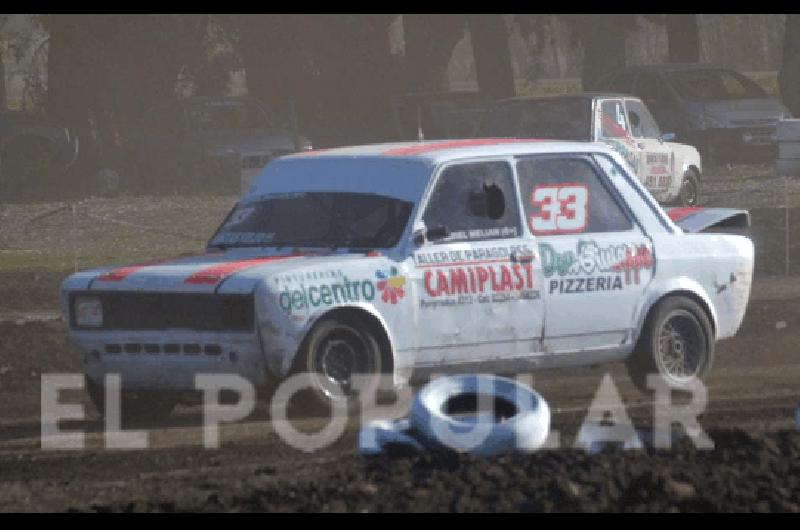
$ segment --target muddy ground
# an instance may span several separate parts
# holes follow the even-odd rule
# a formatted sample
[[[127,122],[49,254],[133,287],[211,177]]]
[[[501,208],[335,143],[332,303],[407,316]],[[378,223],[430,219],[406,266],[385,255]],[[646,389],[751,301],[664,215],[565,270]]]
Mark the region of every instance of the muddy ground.
[[[789,195],[781,192],[784,182],[757,168],[748,175],[710,175],[711,205],[749,207],[753,216],[752,236],[757,248],[756,280],[743,327],[735,338],[719,343],[715,366],[708,383],[710,403],[699,421],[716,445],[713,450],[698,449],[686,438],[670,450],[623,451],[615,448],[593,456],[570,447],[604,374],[610,374],[636,427],[646,429],[652,425],[652,402],[635,390],[621,364],[536,373],[533,384],[550,405],[560,449],[548,449],[532,455],[483,458],[391,455],[367,458],[355,454],[358,420],[351,422],[342,438],[328,448],[309,454],[293,449],[272,429],[263,403],[245,421],[221,427],[222,449],[203,450],[200,409],[180,406],[166,425],[145,425],[151,449],[122,451],[103,448],[103,425],[82,393],[65,396],[85,406],[87,419],[64,423],[64,428],[86,431],[85,450],[44,450],[40,438],[40,375],[46,372],[80,372],[79,360],[57,315],[58,284],[73,268],[177,254],[196,250],[236,198],[179,200],[175,198],[86,200],[80,205],[96,217],[63,218],[58,204],[6,206],[0,213],[0,414],[0,511],[503,511],[800,511],[800,431],[793,421],[800,395],[800,237],[800,187],[792,183]],[[784,211],[778,208],[787,196],[790,207],[790,276],[785,276]],[[325,420],[311,417],[298,423],[304,429],[320,429]],[[157,227],[172,234],[153,234],[140,226]],[[116,222],[98,222],[97,217],[112,217]],[[68,238],[80,243],[78,253]]]

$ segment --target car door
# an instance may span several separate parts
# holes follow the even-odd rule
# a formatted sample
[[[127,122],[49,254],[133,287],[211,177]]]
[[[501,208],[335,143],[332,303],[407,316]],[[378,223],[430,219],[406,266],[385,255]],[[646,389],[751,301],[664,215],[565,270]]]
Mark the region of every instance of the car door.
[[[632,215],[601,169],[591,157],[579,155],[538,155],[518,159],[517,170],[528,230],[536,237],[543,278],[542,291],[546,313],[544,348],[547,353],[566,353],[584,350],[617,350],[630,344],[636,311],[653,271],[652,243],[634,221]]]
[[[674,172],[674,157],[670,146],[662,141],[659,128],[646,106],[640,100],[633,98],[625,98],[625,105],[631,133],[633,137],[639,154],[637,172],[640,179],[655,198],[660,201],[666,201],[672,199],[669,194],[675,177]]]
[[[519,201],[511,163],[505,159],[451,164],[440,170],[420,220],[427,229],[428,239],[415,249],[412,275],[415,295],[415,326],[418,364],[448,364],[525,356],[540,350],[543,327],[543,311],[540,293],[540,273],[536,267],[536,249],[531,237],[523,235]]]

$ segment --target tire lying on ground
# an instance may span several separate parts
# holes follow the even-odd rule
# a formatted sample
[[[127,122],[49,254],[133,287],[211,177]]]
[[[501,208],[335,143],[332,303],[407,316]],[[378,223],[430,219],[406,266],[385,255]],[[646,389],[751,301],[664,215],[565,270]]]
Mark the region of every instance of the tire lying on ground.
[[[396,449],[418,453],[425,450],[424,445],[412,435],[410,422],[406,419],[397,419],[393,420],[378,420],[370,422],[359,431],[358,446],[358,452],[363,455],[379,454],[389,450]]]
[[[544,399],[530,388],[514,380],[492,375],[461,375],[435,379],[420,390],[415,396],[411,404],[410,419],[411,426],[425,439],[433,442],[440,448],[480,455],[491,455],[517,451],[526,452],[535,451],[543,446],[548,436],[550,423],[550,410]],[[490,399],[493,403],[494,412],[478,410],[477,405]],[[473,415],[458,417],[459,409]]]

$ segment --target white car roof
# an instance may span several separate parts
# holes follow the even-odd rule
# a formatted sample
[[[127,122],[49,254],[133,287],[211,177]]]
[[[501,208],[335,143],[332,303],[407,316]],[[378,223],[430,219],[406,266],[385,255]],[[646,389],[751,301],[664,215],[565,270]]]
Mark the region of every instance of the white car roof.
[[[482,138],[480,139],[469,139],[375,144],[309,151],[286,156],[282,159],[293,159],[311,157],[342,157],[349,158],[370,157],[410,159],[420,159],[435,163],[439,163],[476,157],[579,152],[611,152],[610,148],[601,143],[509,138]]]

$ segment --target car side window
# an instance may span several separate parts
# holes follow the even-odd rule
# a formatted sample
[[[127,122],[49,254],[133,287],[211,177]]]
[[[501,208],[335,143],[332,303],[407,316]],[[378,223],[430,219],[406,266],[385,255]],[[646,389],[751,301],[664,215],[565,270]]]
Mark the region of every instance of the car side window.
[[[621,100],[605,100],[601,102],[600,115],[600,134],[601,138],[608,138],[615,139],[628,138],[630,135],[627,126],[624,108]]]
[[[422,218],[427,229],[446,227],[450,235],[436,241],[443,242],[455,242],[518,237],[521,232],[518,204],[510,165],[506,162],[494,161],[452,165],[446,168],[439,177]]]
[[[593,164],[586,159],[577,157],[562,158],[546,157],[533,157],[518,160],[517,168],[526,219],[530,232],[535,235],[552,235],[612,232],[632,230],[632,222],[610,191]]]
[[[634,138],[641,138],[656,139],[660,138],[661,133],[657,124],[645,105],[641,101],[634,99],[626,99],[625,102],[630,124],[631,132]]]

